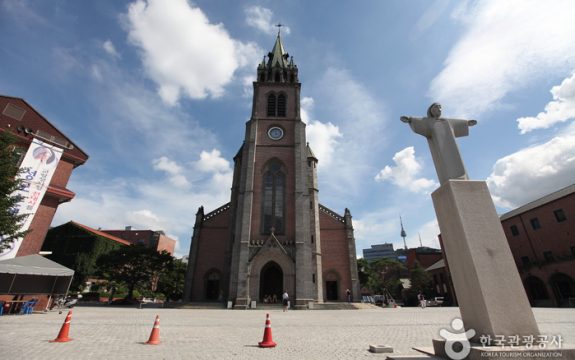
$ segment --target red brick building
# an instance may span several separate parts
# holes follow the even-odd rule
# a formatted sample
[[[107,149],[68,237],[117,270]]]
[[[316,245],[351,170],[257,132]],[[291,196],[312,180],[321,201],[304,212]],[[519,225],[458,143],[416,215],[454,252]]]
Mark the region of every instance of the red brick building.
[[[426,247],[420,247],[416,248],[411,248],[406,250],[400,249],[395,252],[399,255],[405,256],[405,266],[409,269],[411,269],[418,265],[424,268],[424,269],[432,265],[443,258],[442,251],[438,249]]]
[[[532,304],[536,306],[575,306],[575,184],[574,184],[509,212],[501,216],[502,225],[528,296]]]
[[[351,290],[355,300],[359,299],[359,286],[351,213],[346,209],[343,216],[320,204],[318,199],[317,168],[318,161],[306,141],[305,123],[300,119],[300,87],[297,67],[284,49],[279,34],[273,49],[257,68],[257,79],[254,83],[253,105],[251,118],[246,124],[245,140],[234,159],[235,164],[230,203],[206,214],[202,206],[197,212],[189,257],[184,299],[190,301],[231,300],[236,308],[245,308],[252,300],[261,301],[266,295],[280,297],[284,290],[288,292],[292,304],[303,309],[311,302],[344,301],[347,288]]]
[[[141,244],[147,247],[156,249],[158,252],[165,251],[172,255],[174,253],[176,242],[177,241],[165,235],[164,231],[142,230],[132,230],[131,226],[127,226],[124,230],[101,230],[103,232],[125,240],[134,245]]]
[[[0,131],[7,131],[16,137],[18,142],[14,150],[20,157],[21,163],[34,138],[47,144],[60,148],[63,152],[52,178],[29,227],[30,231],[24,238],[16,254],[18,256],[37,254],[40,250],[45,237],[59,204],[72,200],[76,194],[66,187],[73,170],[87,161],[88,155],[82,150],[23,99],[5,96],[0,96]]]

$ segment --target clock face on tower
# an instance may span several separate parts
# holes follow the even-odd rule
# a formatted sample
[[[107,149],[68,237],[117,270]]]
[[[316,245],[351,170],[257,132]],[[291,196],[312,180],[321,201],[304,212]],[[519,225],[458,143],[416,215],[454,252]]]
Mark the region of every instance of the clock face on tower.
[[[283,139],[284,134],[283,130],[279,127],[271,127],[268,131],[268,136],[273,140],[280,140],[282,137]]]

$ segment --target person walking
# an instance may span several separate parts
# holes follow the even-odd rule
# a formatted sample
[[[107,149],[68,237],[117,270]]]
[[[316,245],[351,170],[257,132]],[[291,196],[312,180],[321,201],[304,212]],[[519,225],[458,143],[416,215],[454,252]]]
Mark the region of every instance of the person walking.
[[[426,301],[424,296],[422,292],[420,291],[418,295],[418,299],[420,303],[420,306],[423,310],[426,306]]]
[[[352,297],[350,289],[348,289],[346,290],[346,294],[347,302],[350,303],[351,303],[352,299]]]
[[[289,296],[287,291],[286,289],[282,295],[283,312],[284,311],[285,313],[288,309],[289,305]]]

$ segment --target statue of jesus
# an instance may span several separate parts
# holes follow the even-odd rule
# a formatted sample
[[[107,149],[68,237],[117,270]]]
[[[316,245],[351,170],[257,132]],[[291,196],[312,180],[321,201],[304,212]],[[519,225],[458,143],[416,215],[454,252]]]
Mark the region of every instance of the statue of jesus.
[[[411,128],[414,132],[427,138],[439,180],[440,184],[443,184],[450,179],[469,180],[455,139],[457,137],[467,136],[469,132],[469,127],[477,124],[477,120],[471,120],[449,119],[441,118],[441,105],[437,103],[433,103],[429,108],[427,112],[427,117],[423,118],[401,116],[401,121],[409,124]]]

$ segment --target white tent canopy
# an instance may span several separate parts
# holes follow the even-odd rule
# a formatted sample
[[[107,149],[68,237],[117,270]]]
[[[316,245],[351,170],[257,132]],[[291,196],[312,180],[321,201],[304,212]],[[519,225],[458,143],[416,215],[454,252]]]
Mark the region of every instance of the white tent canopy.
[[[74,271],[39,255],[31,255],[0,261],[0,294],[62,294],[66,294],[71,283]]]

